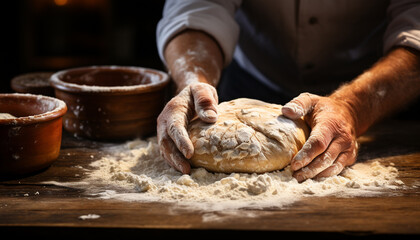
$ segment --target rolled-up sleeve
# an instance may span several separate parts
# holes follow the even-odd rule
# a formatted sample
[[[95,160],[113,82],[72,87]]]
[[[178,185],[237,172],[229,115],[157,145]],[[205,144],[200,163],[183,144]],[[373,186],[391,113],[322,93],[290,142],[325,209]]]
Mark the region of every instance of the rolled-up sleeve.
[[[235,12],[241,3],[241,0],[167,0],[164,6],[162,19],[158,23],[156,31],[158,53],[163,62],[166,64],[163,53],[166,46],[173,37],[185,29],[189,29],[200,30],[212,36],[217,41],[223,52],[225,66],[231,61],[233,54],[239,35],[239,27],[234,18]]]
[[[384,53],[388,52],[392,48],[396,46],[403,46],[412,48],[420,50],[420,0],[392,0],[388,8],[388,21],[389,21],[384,37]]]

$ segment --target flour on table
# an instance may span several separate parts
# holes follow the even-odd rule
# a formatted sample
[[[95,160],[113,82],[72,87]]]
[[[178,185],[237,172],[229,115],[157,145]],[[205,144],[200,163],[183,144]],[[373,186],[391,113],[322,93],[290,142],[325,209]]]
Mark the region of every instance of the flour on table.
[[[90,188],[94,185],[100,186],[101,191],[94,195],[104,199],[116,199],[124,201],[149,201],[170,202],[194,208],[201,208],[216,210],[229,210],[243,208],[260,208],[273,207],[280,208],[306,197],[319,196],[351,197],[358,196],[370,196],[383,193],[387,190],[400,188],[405,184],[397,179],[398,171],[394,166],[385,166],[376,161],[365,163],[358,163],[347,169],[340,175],[327,178],[319,181],[309,180],[299,184],[292,176],[292,172],[289,166],[281,170],[262,174],[236,173],[229,174],[209,172],[203,168],[192,169],[190,175],[183,175],[170,167],[160,155],[156,137],[145,140],[135,140],[103,149],[104,156],[91,164],[93,168],[87,180],[90,184],[84,185]]]
[[[94,214],[89,214],[85,215],[82,215],[78,217],[79,219],[84,220],[92,219],[96,219],[100,218],[100,215]]]

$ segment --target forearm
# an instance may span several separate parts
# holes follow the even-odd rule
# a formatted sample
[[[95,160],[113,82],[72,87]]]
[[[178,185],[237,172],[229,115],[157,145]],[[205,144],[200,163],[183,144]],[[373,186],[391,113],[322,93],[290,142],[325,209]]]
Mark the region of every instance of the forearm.
[[[168,70],[172,78],[176,85],[177,92],[181,91],[186,86],[192,83],[197,82],[207,83],[213,86],[217,85],[219,81],[221,72],[223,65],[223,57],[222,52],[216,41],[204,32],[192,30],[187,30],[178,35],[169,42],[164,52],[165,59],[167,64]]]
[[[410,101],[416,98],[420,93],[420,53],[414,50],[410,50],[403,48],[397,48],[391,52],[372,67],[352,82],[341,87],[330,96],[334,99],[340,100],[348,105],[352,112],[357,137],[362,134],[373,124],[384,117],[398,110]]]

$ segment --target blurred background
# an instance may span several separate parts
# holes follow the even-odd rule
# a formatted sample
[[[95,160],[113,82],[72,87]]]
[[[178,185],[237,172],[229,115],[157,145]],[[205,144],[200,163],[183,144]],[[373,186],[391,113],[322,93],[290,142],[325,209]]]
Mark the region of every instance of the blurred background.
[[[141,1],[127,0],[20,0],[2,2],[1,26],[2,36],[0,88],[0,92],[12,92],[10,85],[10,80],[19,74],[42,71],[56,71],[71,67],[94,65],[125,65],[147,67],[163,70],[163,66],[158,56],[155,35],[156,25],[161,17],[164,0]]]
[[[20,74],[45,71],[52,72],[72,67],[95,65],[121,65],[145,67],[163,70],[163,66],[157,52],[155,32],[156,26],[162,15],[164,0],[143,1],[139,0],[14,0],[12,1],[2,1],[2,14],[0,14],[0,26],[2,31],[0,55],[0,93],[13,92],[10,86],[11,79]],[[397,116],[420,119],[420,99],[402,109],[404,111]]]

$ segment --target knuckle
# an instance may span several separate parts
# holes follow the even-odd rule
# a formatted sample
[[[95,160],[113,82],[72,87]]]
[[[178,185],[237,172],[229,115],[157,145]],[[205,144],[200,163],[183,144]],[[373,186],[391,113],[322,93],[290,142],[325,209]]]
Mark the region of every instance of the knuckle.
[[[352,128],[347,122],[339,120],[340,119],[331,118],[327,118],[322,121],[322,127],[323,131],[331,133],[334,137],[338,138],[343,142],[344,142],[350,145],[349,146],[354,144],[355,138],[353,133]]]
[[[211,85],[203,83],[195,83],[201,85],[196,85],[192,86],[192,91],[195,104],[199,106],[200,107],[205,107],[210,106],[217,102],[216,98],[217,94],[216,90]]]
[[[320,158],[321,160],[320,164],[323,165],[327,164],[331,165],[335,159],[336,158],[336,154],[329,152],[331,151],[326,151],[322,157],[323,158]]]
[[[173,142],[179,146],[182,146],[185,142],[188,137],[187,132],[186,134],[186,129],[182,129],[185,128],[176,123],[170,123],[168,127],[168,135],[172,138]]]
[[[198,96],[195,100],[196,104],[197,104],[201,107],[205,107],[212,106],[213,104],[213,99],[206,95],[200,95],[202,96]]]
[[[312,148],[325,149],[328,147],[328,142],[325,137],[319,135],[312,138],[310,142]]]
[[[300,95],[298,97],[293,99],[291,102],[296,104],[300,107],[303,107],[305,102],[305,98]]]
[[[176,96],[174,97],[166,104],[165,108],[168,110],[172,110],[176,108],[181,104],[183,103],[181,101],[182,97],[178,96]]]
[[[344,166],[341,162],[337,162],[332,165],[329,173],[328,176],[332,176],[337,175],[342,172],[343,168],[344,170]]]
[[[324,139],[317,139],[317,141],[315,143],[318,147],[322,149],[326,149],[328,146],[328,144],[326,140]]]
[[[336,164],[341,164],[339,165],[343,168],[346,166],[352,165],[356,160],[356,156],[350,151],[348,151],[344,153],[342,157],[336,161]]]
[[[343,148],[347,149],[351,149],[355,148],[355,145],[351,135],[346,133],[342,133],[342,135],[340,135],[341,140],[341,144]]]
[[[164,123],[166,120],[166,115],[164,111],[162,111],[159,115],[157,119],[157,124],[159,128],[159,125],[164,124]]]
[[[348,124],[345,124],[341,123],[343,124],[338,124],[336,127],[336,135],[340,140],[340,142],[343,148],[348,149],[353,149],[358,147],[356,147],[357,145],[356,140],[352,132],[350,126],[349,128]]]
[[[300,94],[299,94],[298,98],[304,97],[308,97],[308,98],[312,96],[312,94],[308,92],[304,92]]]
[[[179,130],[180,126],[179,125],[176,121],[171,121],[168,125],[168,132],[170,136],[174,136],[178,135],[180,131]]]
[[[169,140],[167,135],[163,135],[158,139],[159,147],[160,145],[162,149],[166,149],[169,143]]]
[[[177,100],[176,97],[174,97],[167,103],[161,112],[159,116],[161,119],[167,117],[169,115],[171,115],[171,111],[172,112],[180,105]]]

